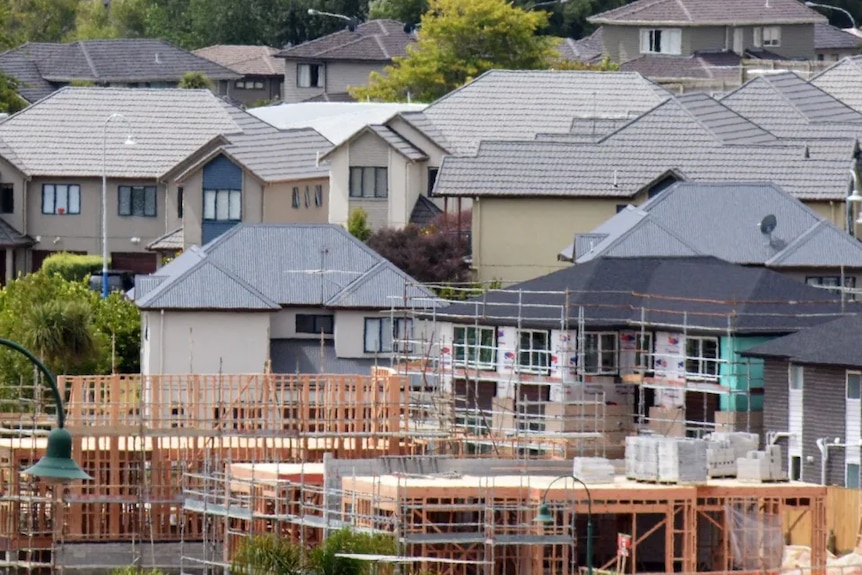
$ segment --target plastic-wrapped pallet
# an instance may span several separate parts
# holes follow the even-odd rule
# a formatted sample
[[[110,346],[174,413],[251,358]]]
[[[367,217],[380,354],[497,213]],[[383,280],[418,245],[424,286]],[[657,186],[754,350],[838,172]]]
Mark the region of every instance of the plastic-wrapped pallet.
[[[705,483],[707,479],[707,444],[704,440],[696,439],[662,438],[658,445],[658,481],[674,483]]]
[[[625,477],[629,479],[637,479],[638,453],[640,436],[627,436],[625,439]]]
[[[759,451],[752,451],[737,461],[737,478],[741,481],[746,481],[759,482],[771,480],[770,461],[765,452]]]
[[[594,484],[613,483],[615,474],[613,465],[608,459],[599,457],[575,457],[573,464],[573,474],[587,484]]]
[[[658,446],[661,439],[658,437],[644,436],[639,438],[637,444],[636,455],[637,459],[636,466],[636,475],[638,480],[649,481],[658,481],[659,477],[658,462],[659,464]]]

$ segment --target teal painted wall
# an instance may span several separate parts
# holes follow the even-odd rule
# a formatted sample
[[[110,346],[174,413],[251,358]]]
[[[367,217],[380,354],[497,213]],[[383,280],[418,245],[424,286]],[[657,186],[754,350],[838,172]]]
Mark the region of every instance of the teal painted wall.
[[[725,362],[720,365],[720,384],[734,390],[742,390],[751,389],[753,393],[736,395],[722,394],[720,400],[720,407],[722,411],[747,411],[749,408],[748,401],[750,397],[752,411],[763,411],[763,360],[759,359],[741,357],[739,353],[775,338],[767,336],[735,336],[720,338],[720,357]]]

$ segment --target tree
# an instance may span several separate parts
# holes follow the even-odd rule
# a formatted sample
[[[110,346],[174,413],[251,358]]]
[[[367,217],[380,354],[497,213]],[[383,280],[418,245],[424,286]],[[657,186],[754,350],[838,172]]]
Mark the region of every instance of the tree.
[[[361,241],[365,242],[370,238],[373,232],[367,221],[368,215],[365,209],[360,207],[352,210],[349,216],[347,227],[349,233]]]
[[[49,364],[60,373],[69,373],[69,370],[93,361],[98,350],[93,330],[92,309],[86,302],[78,300],[47,300],[34,305],[22,319],[24,342]]]
[[[211,80],[202,72],[186,72],[182,77],[178,84],[178,88],[187,89],[212,89],[213,85]]]
[[[386,67],[383,74],[375,72],[371,73],[369,86],[353,88],[350,93],[358,100],[401,101],[408,99],[427,102],[433,101],[490,69],[546,69],[558,54],[554,47],[560,40],[545,36],[537,36],[536,32],[547,24],[547,14],[542,11],[527,11],[513,6],[505,0],[429,0],[429,9],[422,17],[418,42],[408,47],[407,56],[394,59],[393,65]]]
[[[466,281],[469,267],[466,262],[467,246],[463,239],[450,232],[433,228],[421,228],[415,225],[409,225],[402,229],[385,228],[376,232],[367,241],[369,246],[400,269],[420,282],[436,284],[451,283],[461,283]]]
[[[272,574],[285,575],[303,575],[305,571],[303,566],[304,560],[303,549],[287,540],[272,534],[265,534],[248,537],[242,540],[233,558],[231,566],[231,572],[240,575],[268,575]]]
[[[365,575],[371,571],[371,563],[360,560],[340,557],[335,556],[340,553],[391,555],[396,555],[396,542],[393,536],[386,534],[372,534],[352,531],[348,529],[342,529],[331,534],[316,548],[311,551],[308,558],[308,563],[311,573],[318,575]]]
[[[372,0],[369,6],[369,19],[390,19],[402,22],[406,24],[415,24],[419,22],[422,16],[428,10],[428,0]]]
[[[5,4],[6,14],[4,21],[5,28],[4,35],[11,40],[12,45],[17,45],[27,42],[59,42],[64,40],[74,33],[77,10],[79,0],[6,0]]]

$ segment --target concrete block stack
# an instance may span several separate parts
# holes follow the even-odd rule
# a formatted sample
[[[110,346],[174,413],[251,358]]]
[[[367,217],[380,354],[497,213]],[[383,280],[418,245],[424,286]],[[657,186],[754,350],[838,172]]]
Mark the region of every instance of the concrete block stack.
[[[573,474],[587,484],[598,484],[613,483],[615,475],[614,467],[609,459],[598,457],[575,457],[573,464]]]
[[[748,453],[757,449],[759,442],[759,437],[755,434],[740,432],[724,432],[711,434],[706,437],[707,443],[707,460],[708,476],[713,478],[737,476],[737,460]]]
[[[787,480],[787,475],[783,467],[781,454],[781,450],[779,446],[772,446],[763,451],[751,451],[741,458],[737,460],[737,478],[741,481],[763,482],[766,481],[783,481]]]
[[[653,436],[637,436],[626,440],[626,476],[631,479],[649,482],[674,483],[702,483],[707,481],[707,444],[704,440]]]

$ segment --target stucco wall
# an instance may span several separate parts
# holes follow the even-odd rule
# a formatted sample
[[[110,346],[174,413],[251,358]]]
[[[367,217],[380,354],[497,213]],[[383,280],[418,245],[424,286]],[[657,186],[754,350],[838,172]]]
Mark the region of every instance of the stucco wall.
[[[297,84],[297,66],[299,62],[286,60],[285,65],[285,72],[282,98],[284,102],[291,103],[304,101],[325,93],[331,94],[346,93],[349,86],[363,86],[368,84],[369,75],[373,71],[382,71],[385,63],[344,62],[329,62],[324,64],[324,72],[323,87],[317,88],[300,88]]]
[[[142,374],[173,373],[260,373],[264,370],[269,352],[270,313],[195,311],[184,312],[180,311],[143,311],[142,316]]]
[[[282,101],[288,103],[294,103],[303,101],[325,93],[326,80],[324,75],[324,87],[316,88],[300,88],[297,84],[297,67],[299,63],[294,61],[285,60],[285,71],[282,95]]]
[[[270,335],[271,339],[305,339],[320,340],[320,334],[297,333],[296,328],[296,316],[300,314],[316,315],[331,314],[334,312],[320,308],[307,307],[309,308],[286,308],[271,315],[270,330]],[[325,340],[333,339],[333,335],[324,335]]]
[[[265,223],[328,223],[329,189],[329,179],[314,179],[291,182],[283,182],[266,185],[263,191],[263,208],[261,221]],[[299,188],[300,198],[300,208],[293,208],[293,187]],[[322,202],[320,206],[315,205],[315,187],[318,185],[322,187]],[[307,188],[309,196],[309,202],[306,206],[305,198]]]

